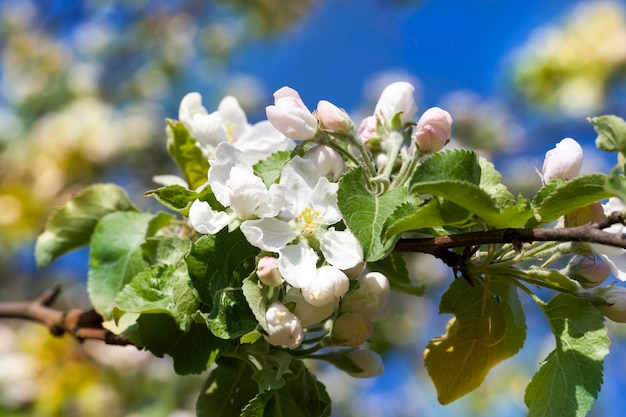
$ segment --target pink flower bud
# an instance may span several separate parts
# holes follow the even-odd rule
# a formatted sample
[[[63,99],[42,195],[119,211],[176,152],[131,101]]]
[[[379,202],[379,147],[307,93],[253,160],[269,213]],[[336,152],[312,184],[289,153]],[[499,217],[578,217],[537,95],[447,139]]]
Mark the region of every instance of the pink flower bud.
[[[362,315],[355,313],[345,313],[340,315],[335,321],[332,329],[331,336],[332,341],[337,345],[355,347],[359,346],[368,340],[372,335],[374,331],[374,325],[372,321]]]
[[[282,276],[281,276],[277,266],[277,259],[271,256],[267,256],[260,259],[258,263],[256,272],[257,276],[261,282],[269,286],[276,287],[280,286],[282,284],[283,280]]]
[[[325,100],[318,101],[317,112],[317,116],[321,126],[325,129],[332,131],[343,132],[349,132],[354,128],[354,124],[348,115],[346,111]]]
[[[432,107],[425,111],[418,121],[413,134],[413,140],[419,150],[423,153],[433,153],[438,151],[444,147],[450,139],[453,121],[451,115],[446,111],[438,107]]]
[[[268,335],[264,335],[265,339],[271,344],[277,346],[286,346],[290,349],[295,349],[301,344],[304,336],[303,328],[298,318],[292,313],[282,304],[278,302],[273,302],[266,312],[266,319]]]
[[[585,288],[592,288],[598,286],[610,276],[611,272],[610,267],[605,263],[595,258],[595,256],[577,256],[570,261],[565,271],[566,275],[573,279],[577,280]]]
[[[598,222],[604,220],[606,217],[602,205],[598,202],[585,206],[577,209],[565,215],[565,227],[572,227],[584,225],[593,222]]]
[[[622,287],[611,286],[609,287],[603,287],[595,290],[594,294],[602,297],[607,304],[603,306],[597,306],[598,310],[606,317],[615,322],[622,323],[626,323],[626,288]]]
[[[321,177],[328,177],[333,181],[338,181],[344,171],[345,167],[344,161],[341,155],[336,151],[325,145],[320,145],[310,149],[303,155],[303,159],[311,160],[315,166],[315,172]]]
[[[363,119],[359,127],[359,134],[361,139],[363,143],[367,143],[371,139],[378,137],[377,128],[377,122],[375,116],[370,116]]]
[[[288,87],[283,87],[274,93],[275,104],[267,107],[266,112],[267,117],[271,124],[279,131],[289,138],[302,141],[311,139],[315,136],[317,129],[317,120],[305,105],[296,91]]]
[[[583,155],[583,151],[580,145],[573,139],[569,138],[565,138],[556,145],[556,147],[548,151],[545,156],[543,167],[543,180],[545,184],[549,183],[556,179],[563,179],[568,180],[577,176],[582,165]]]
[[[375,377],[382,374],[384,371],[382,359],[377,353],[366,349],[356,349],[350,351],[347,355],[348,359],[357,367],[362,370],[359,372],[346,372],[354,377],[361,378]]]
[[[374,115],[384,120],[387,126],[395,116],[400,112],[400,119],[402,124],[408,123],[417,111],[417,106],[413,95],[415,90],[414,86],[407,82],[396,82],[387,86],[383,91],[376,105]]]

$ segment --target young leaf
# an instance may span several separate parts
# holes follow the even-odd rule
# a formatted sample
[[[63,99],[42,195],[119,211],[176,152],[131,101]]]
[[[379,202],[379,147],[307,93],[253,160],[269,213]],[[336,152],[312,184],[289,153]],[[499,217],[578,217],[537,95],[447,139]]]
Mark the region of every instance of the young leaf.
[[[381,258],[390,248],[394,241],[384,241],[382,233],[384,225],[396,208],[407,201],[408,197],[405,188],[392,189],[380,195],[374,195],[365,186],[362,168],[359,167],[345,174],[339,183],[338,198],[338,205],[346,224],[362,245],[366,261],[374,261]]]
[[[594,127],[599,136],[596,139],[596,144],[597,148],[608,152],[619,152],[623,154],[626,153],[626,121],[619,117],[612,115],[604,115],[597,117],[589,118],[588,120]]]
[[[538,417],[585,416],[596,398],[603,380],[603,360],[609,351],[609,341],[602,317],[598,310],[587,301],[562,293],[553,299],[545,306],[544,311],[549,320],[551,328],[556,338],[556,348],[548,356],[527,387],[524,400],[529,409],[529,416]]]
[[[199,374],[206,370],[219,356],[221,352],[229,347],[229,342],[216,338],[204,324],[193,323],[187,332],[182,331],[169,314],[141,314],[137,321],[140,335],[142,342],[147,349],[157,357],[163,357],[166,353],[173,358],[175,372],[180,375]]]
[[[489,225],[495,228],[508,227],[519,227],[523,226],[533,213],[530,209],[526,200],[522,199],[515,203],[500,208],[496,202],[487,192],[478,186],[465,181],[453,180],[444,180],[440,181],[417,183],[411,190],[412,193],[421,193],[432,194],[443,198],[465,209],[481,218]]]
[[[92,236],[90,258],[90,268],[88,276],[87,288],[91,302],[96,311],[102,315],[107,320],[111,318],[112,309],[115,305],[115,298],[124,286],[136,275],[148,266],[142,256],[142,245],[146,238],[153,216],[145,213],[127,212],[114,212],[103,217],[98,223]]]
[[[119,211],[136,211],[125,191],[121,188],[112,184],[96,184],[85,189],[65,204],[54,211],[47,221],[44,232],[38,237],[35,247],[35,255],[37,263],[40,268],[45,267],[58,257],[67,252],[82,246],[88,244],[98,221],[107,214]]]
[[[486,160],[485,158],[479,157],[479,163],[481,170],[479,187],[484,190],[495,200],[498,207],[503,207],[510,204],[515,204],[515,198],[501,182],[502,177],[491,162]]]
[[[208,160],[205,158],[197,144],[196,139],[192,137],[182,123],[171,119],[166,120],[167,147],[168,151],[176,163],[182,171],[191,189],[196,189],[207,181],[207,175],[209,167]]]
[[[193,191],[179,185],[171,185],[147,192],[143,195],[154,197],[162,204],[166,207],[187,216],[191,205],[196,199],[209,202],[212,207],[223,208],[215,198],[210,187],[206,186],[199,191]]]
[[[210,373],[202,388],[196,403],[196,413],[198,417],[231,417],[244,415],[242,411],[250,401],[258,392],[258,384],[252,379],[253,371],[252,367],[243,361],[225,358],[221,358],[217,363],[218,366]]]
[[[432,227],[461,224],[467,221],[471,214],[470,212],[455,204],[439,198],[432,198],[422,206],[416,207],[412,204],[404,204],[395,211],[391,217],[389,225],[386,229],[385,233],[386,239],[393,239],[402,233]]]
[[[561,216],[570,212],[578,208],[583,207],[595,202],[611,197],[613,194],[605,188],[607,177],[605,174],[595,173],[581,176],[571,180],[557,188],[551,193],[543,198],[540,204],[535,210],[540,219],[539,224],[546,223],[557,219]],[[537,218],[532,218],[526,227],[533,227],[537,225]]]
[[[244,279],[242,287],[243,293],[253,314],[261,327],[267,331],[267,327],[265,314],[267,309],[266,302],[267,298],[265,297],[257,279],[253,277],[249,277]]]
[[[285,416],[294,417],[330,417],[331,409],[330,399],[323,385],[315,378],[301,361],[293,360],[290,367],[291,373],[284,376],[286,382],[282,388],[269,391],[256,395],[245,408],[241,414],[242,417]]]
[[[479,184],[481,177],[481,168],[477,156],[474,152],[466,150],[456,149],[436,153],[432,155],[427,159],[416,169],[410,182],[409,187],[422,182],[430,182],[446,180],[460,180],[469,182],[475,185]]]
[[[157,237],[148,237],[142,245],[142,255],[145,261],[152,265],[177,265],[187,257],[190,252],[192,244],[189,239],[182,238],[175,236],[157,236]]]
[[[456,316],[448,322],[446,334],[431,340],[425,351],[425,364],[438,392],[439,403],[447,404],[472,391],[480,385],[490,369],[498,363],[517,353],[524,343],[526,331],[525,318],[514,286],[503,280],[492,277],[488,290],[479,285],[470,287],[466,281],[461,279],[455,280],[441,299],[440,313],[451,313]]]
[[[255,329],[258,323],[244,296],[244,294],[241,288],[226,288],[216,293],[212,311],[208,314],[200,314],[215,335],[223,339],[231,339],[238,338],[246,334]]]
[[[254,174],[260,177],[267,187],[276,182],[280,175],[283,167],[290,158],[291,156],[291,152],[285,151],[279,151],[272,154],[263,160],[260,161],[254,165]]]
[[[620,174],[619,169],[615,168],[608,174],[607,181],[605,185],[606,190],[622,200],[622,201],[626,201],[626,180],[624,175]]]

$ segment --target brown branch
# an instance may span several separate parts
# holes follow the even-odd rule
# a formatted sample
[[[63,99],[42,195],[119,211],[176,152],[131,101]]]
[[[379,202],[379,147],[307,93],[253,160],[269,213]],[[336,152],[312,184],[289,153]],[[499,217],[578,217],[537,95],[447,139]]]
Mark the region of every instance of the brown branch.
[[[80,341],[88,339],[100,340],[110,345],[128,345],[132,343],[125,338],[102,327],[103,318],[92,309],[84,311],[76,309],[70,309],[62,311],[50,307],[61,293],[61,286],[56,286],[52,289],[47,291],[33,301],[15,302],[0,302],[0,318],[16,318],[29,320],[43,324],[47,327],[52,335],[60,337],[66,333],[70,334]]]
[[[452,248],[476,246],[487,244],[508,243],[518,244],[540,241],[571,242],[582,242],[602,244],[626,249],[626,239],[620,234],[612,233],[602,230],[614,224],[625,224],[624,214],[615,212],[609,215],[602,221],[575,227],[557,228],[515,229],[514,228],[498,229],[441,236],[430,238],[410,238],[398,240],[393,251],[400,252],[418,252],[431,254],[441,259],[448,265],[454,267],[459,267],[462,262],[462,256],[447,250]]]

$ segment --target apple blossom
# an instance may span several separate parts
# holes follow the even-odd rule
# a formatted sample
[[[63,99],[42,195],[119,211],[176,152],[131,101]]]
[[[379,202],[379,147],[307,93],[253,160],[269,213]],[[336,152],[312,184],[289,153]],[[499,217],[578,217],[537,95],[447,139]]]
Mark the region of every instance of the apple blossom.
[[[384,314],[389,303],[390,299],[390,288],[388,280],[384,275],[378,272],[369,272],[358,280],[358,285],[344,296],[342,303],[341,311],[358,313],[367,318],[373,319]]]
[[[273,302],[266,311],[266,319],[268,335],[263,335],[269,344],[280,346],[286,346],[290,349],[296,349],[302,342],[304,335],[303,329],[301,323],[297,317],[287,309],[284,305],[279,302]]]
[[[407,82],[400,81],[390,84],[383,90],[375,108],[374,115],[381,118],[388,127],[396,114],[400,114],[400,121],[402,125],[408,123],[417,111],[417,106],[413,95],[415,90],[414,86]]]
[[[583,151],[578,142],[570,138],[565,138],[556,145],[557,146],[546,153],[542,169],[543,175],[543,180],[546,184],[556,179],[564,179],[568,180],[577,176],[582,165],[583,157]]]
[[[266,108],[266,114],[269,121],[274,127],[286,136],[292,139],[304,141],[312,139],[315,135],[318,127],[318,122],[305,105],[296,90],[286,86],[274,92],[275,104],[271,105]]]
[[[216,111],[210,114],[203,106],[201,94],[192,92],[183,97],[179,109],[179,119],[189,132],[191,136],[195,138],[204,155],[209,159],[214,158],[217,146],[223,142],[228,142],[245,153],[245,157],[253,164],[277,151],[284,150],[290,150],[295,147],[295,143],[283,135],[266,120],[253,125],[248,124],[247,117],[236,99],[231,96],[224,97],[220,102]]]
[[[279,272],[277,266],[277,260],[275,257],[265,256],[258,261],[256,274],[260,281],[265,284],[269,286],[276,287],[281,285],[283,281],[282,277]]]
[[[347,352],[347,357],[356,367],[360,369],[358,372],[346,370],[349,375],[359,378],[365,378],[374,377],[382,374],[384,371],[382,359],[377,353],[367,349],[355,349]]]
[[[305,300],[312,305],[319,306],[325,305],[331,302],[335,302],[338,298],[344,295],[349,290],[349,279],[342,271],[329,265],[324,265],[318,269],[316,277],[306,288],[302,288],[302,294]]]
[[[303,327],[307,327],[319,323],[328,318],[332,315],[340,299],[335,299],[335,302],[330,302],[320,306],[316,306],[311,304],[305,300],[300,289],[291,287],[287,292],[282,301],[284,305],[289,306],[293,312],[299,319]]]
[[[208,182],[218,202],[227,208],[227,212],[214,210],[207,202],[197,200],[192,203],[189,213],[189,219],[193,228],[200,233],[209,234],[215,234],[228,225],[235,229],[241,221],[262,217],[269,217],[277,215],[284,203],[284,187],[274,183],[268,189],[260,178],[254,175],[252,167],[246,159],[242,152],[227,143],[220,143],[216,149],[216,159],[211,164],[208,175]]]
[[[361,140],[365,143],[374,138],[378,137],[377,128],[377,121],[375,116],[370,116],[363,119],[359,126],[359,130],[358,130]]]
[[[626,281],[626,250],[622,248],[598,244],[592,244],[591,247],[610,268],[612,273],[621,281]],[[602,205],[605,215],[609,215],[614,212],[624,212],[626,207],[620,199],[613,197],[608,200],[608,202]],[[620,224],[614,224],[609,227],[602,230],[613,233],[624,235],[624,225]]]
[[[341,155],[336,151],[325,145],[319,145],[310,149],[303,155],[303,159],[312,161],[317,169],[319,176],[327,177],[335,182],[339,180],[345,169],[345,164]]]
[[[319,100],[316,114],[322,128],[336,132],[351,132],[354,128],[354,124],[348,115],[346,111],[325,100]]]
[[[412,135],[413,140],[411,145],[415,144],[422,153],[433,153],[438,151],[444,147],[449,141],[451,134],[453,120],[448,112],[438,107],[432,107],[425,111],[419,120]]]
[[[598,310],[606,317],[615,322],[622,323],[626,323],[626,288],[615,286],[598,288],[594,291],[594,295],[601,297],[606,303],[606,305],[597,306]]]
[[[603,207],[599,202],[596,202],[583,207],[577,209],[565,215],[564,222],[565,227],[571,227],[584,225],[593,222],[598,222],[604,220],[606,217]]]
[[[331,335],[331,339],[335,345],[355,347],[359,346],[365,342],[373,335],[374,329],[374,325],[371,320],[357,313],[343,313],[338,316],[333,325]]]
[[[318,248],[327,263],[340,270],[348,269],[363,261],[363,251],[356,237],[348,230],[338,231],[331,227],[342,219],[337,204],[337,184],[329,182],[327,178],[319,176],[313,163],[296,156],[283,167],[279,184],[286,190],[284,207],[277,217],[267,217],[246,221],[241,225],[241,229],[249,242],[260,249],[279,254],[278,268],[286,282],[297,288],[308,288],[317,277]]]

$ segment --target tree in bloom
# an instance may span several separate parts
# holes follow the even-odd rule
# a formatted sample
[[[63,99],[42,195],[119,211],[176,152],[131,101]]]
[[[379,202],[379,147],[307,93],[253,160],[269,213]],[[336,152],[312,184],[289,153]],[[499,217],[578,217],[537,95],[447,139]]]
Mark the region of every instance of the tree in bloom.
[[[50,311],[52,294],[28,304],[11,304],[11,314],[53,324],[51,330],[121,344],[134,344],[161,357],[167,353],[180,374],[209,372],[197,403],[198,416],[209,416],[218,408],[223,416],[274,415],[330,416],[330,396],[306,364],[321,359],[356,377],[371,377],[383,373],[382,357],[372,350],[377,320],[382,320],[394,291],[418,297],[425,291],[419,277],[410,276],[402,251],[421,252],[435,256],[451,268],[449,288],[442,295],[438,311],[452,316],[442,334],[426,345],[423,358],[442,405],[454,401],[479,387],[492,367],[522,350],[529,323],[520,296],[526,296],[542,310],[557,343],[528,385],[524,398],[531,416],[555,409],[562,415],[584,415],[599,392],[609,340],[604,318],[624,323],[624,288],[609,279],[611,273],[621,281],[626,280],[626,241],[624,237],[626,186],[622,162],[610,173],[579,174],[583,150],[575,140],[567,137],[546,153],[540,187],[532,198],[510,193],[493,164],[469,149],[445,150],[453,125],[452,115],[434,106],[419,114],[410,83],[397,82],[384,89],[372,113],[355,123],[343,109],[322,99],[312,113],[295,90],[284,86],[274,94],[275,102],[266,109],[268,120],[251,126],[235,99],[226,97],[211,114],[202,106],[200,94],[192,93],[182,99],[178,121],[167,120],[168,148],[185,179],[165,178],[164,186],[147,192],[167,208],[168,212],[139,212],[121,188],[105,183],[90,187],[54,212],[36,245],[37,264],[45,266],[64,253],[87,243],[91,244],[88,290],[95,313]],[[597,146],[626,160],[626,122],[612,115],[589,119],[598,133]]]

